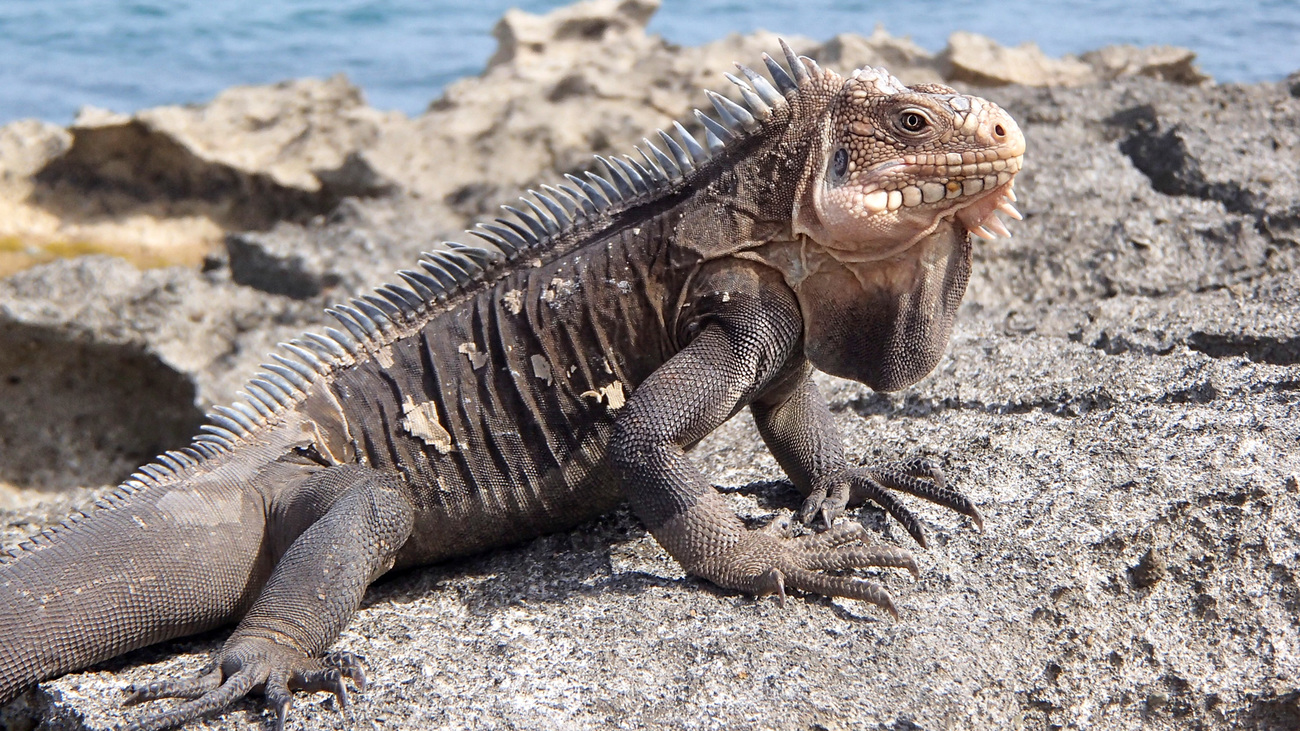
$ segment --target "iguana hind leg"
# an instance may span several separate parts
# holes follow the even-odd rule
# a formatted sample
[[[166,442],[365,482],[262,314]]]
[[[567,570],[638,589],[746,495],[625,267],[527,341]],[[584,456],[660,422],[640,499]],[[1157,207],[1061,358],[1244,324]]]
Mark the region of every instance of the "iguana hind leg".
[[[390,474],[357,465],[342,465],[318,471],[272,506],[278,529],[299,534],[287,548],[252,607],[206,669],[194,679],[156,683],[132,689],[131,703],[176,696],[190,700],[168,711],[145,718],[127,727],[132,731],[153,731],[175,726],[230,705],[260,686],[277,716],[277,728],[282,727],[292,702],[292,690],[330,690],[347,706],[346,677],[361,687],[365,679],[359,660],[345,653],[320,657],[354,613],[369,583],[392,566],[395,554],[412,532],[414,509],[397,479]]]

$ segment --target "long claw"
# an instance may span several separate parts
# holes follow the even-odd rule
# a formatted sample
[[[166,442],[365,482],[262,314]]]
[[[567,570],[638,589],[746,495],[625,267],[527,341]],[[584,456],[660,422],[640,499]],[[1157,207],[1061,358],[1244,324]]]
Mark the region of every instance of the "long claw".
[[[946,474],[939,465],[926,458],[915,458],[899,465],[899,470],[911,476],[929,480],[941,490],[947,487]]]
[[[882,589],[880,594],[882,594],[881,601],[875,602],[889,612],[895,621],[899,620],[900,616],[889,594]]]
[[[833,509],[831,505],[823,503],[821,510],[821,517],[827,529],[829,529],[833,526],[836,515],[839,511]]]
[[[285,692],[284,698],[278,698],[274,705],[275,720],[274,725],[275,731],[283,731],[286,722],[293,704],[292,696]]]
[[[867,497],[878,504],[897,520],[918,544],[923,548],[927,548],[927,541],[918,519],[901,503],[891,494],[885,490],[885,486],[875,480],[867,480],[863,486]]]
[[[319,669],[298,674],[293,679],[292,686],[296,689],[310,691],[324,691],[332,693],[335,697],[340,709],[345,711],[350,708],[350,700],[344,679],[344,673],[336,666],[327,666]]]
[[[815,519],[818,513],[818,509],[826,499],[825,491],[815,491],[806,498],[799,511],[798,518],[804,525],[810,525]]]
[[[898,517],[875,493],[883,493],[883,488],[899,490],[949,508],[971,518],[982,531],[983,519],[971,501],[959,492],[946,486],[940,469],[927,463],[914,462],[897,468],[883,467],[870,469],[872,478],[864,487],[866,496],[879,503]]]
[[[780,605],[783,609],[787,604],[787,596],[785,591],[784,576],[779,569],[773,568],[769,572],[769,577],[775,586],[775,592],[778,597]]]
[[[326,691],[333,693],[341,709],[352,719],[351,704],[344,678],[350,679],[363,690],[366,682],[362,659],[350,653],[338,652],[320,659],[309,658],[268,641],[246,638],[223,649],[207,670],[193,678],[180,681],[166,681],[130,688],[127,704],[169,697],[182,697],[190,700],[164,712],[146,717],[126,727],[124,731],[159,731],[181,725],[201,716],[221,710],[248,694],[254,687],[261,686],[268,705],[275,715],[273,729],[282,731],[293,707],[293,690]]]
[[[227,706],[248,694],[257,683],[261,682],[261,669],[249,665],[228,678],[220,686],[196,699],[188,701],[168,711],[151,716],[126,726],[124,731],[159,731],[177,726]]]
[[[351,701],[344,681],[340,673],[333,691],[341,710],[347,711],[351,711]]]
[[[909,552],[891,546],[858,544],[837,547],[813,553],[807,556],[802,563],[804,568],[822,570],[840,570],[856,568],[876,567],[906,568],[915,578],[919,578],[919,569],[914,558]]]
[[[1010,201],[1004,199],[1002,203],[999,205],[998,209],[1006,213],[1015,220],[1023,220],[1023,216]]]
[[[364,667],[365,659],[350,652],[340,651],[326,656],[322,661],[326,665],[336,668],[346,677],[352,680],[358,690],[363,692],[366,688],[367,680]]]

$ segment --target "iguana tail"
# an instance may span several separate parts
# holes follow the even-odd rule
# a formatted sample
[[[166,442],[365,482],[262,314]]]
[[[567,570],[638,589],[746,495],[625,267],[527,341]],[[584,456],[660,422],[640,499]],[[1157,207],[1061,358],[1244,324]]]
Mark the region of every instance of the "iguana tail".
[[[209,472],[201,477],[123,488],[62,524],[31,538],[8,555],[0,554],[0,703],[8,700],[31,684],[163,640],[213,628],[236,619],[247,608],[268,575],[271,557],[264,540],[267,512],[260,494],[245,485]]]

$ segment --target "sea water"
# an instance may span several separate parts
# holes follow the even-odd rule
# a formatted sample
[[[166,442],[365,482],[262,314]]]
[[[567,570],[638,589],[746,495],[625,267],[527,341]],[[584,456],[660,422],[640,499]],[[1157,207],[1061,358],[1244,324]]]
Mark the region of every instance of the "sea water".
[[[127,113],[149,106],[202,102],[231,85],[269,83],[289,78],[347,73],[375,107],[419,114],[450,80],[480,72],[495,46],[490,30],[506,9],[514,5],[538,14],[565,3],[539,0],[479,0],[471,3],[413,0],[0,0],[0,124],[30,116],[66,125],[83,104]],[[878,23],[893,35],[905,35],[935,53],[954,30],[970,30],[1011,46],[1034,40],[1048,55],[1079,53],[1113,43],[1180,45],[1197,51],[1201,68],[1220,81],[1275,81],[1300,68],[1300,0],[1245,1],[1241,0],[982,0],[943,3],[938,0],[811,2],[799,0],[665,0],[648,29],[678,44],[699,44],[733,32],[746,33],[760,28],[823,40],[843,31],[869,34]]]

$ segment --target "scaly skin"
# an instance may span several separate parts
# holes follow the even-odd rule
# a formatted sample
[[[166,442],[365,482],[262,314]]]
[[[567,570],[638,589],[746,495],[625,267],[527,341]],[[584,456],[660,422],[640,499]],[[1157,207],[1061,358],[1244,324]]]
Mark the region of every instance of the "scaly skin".
[[[936,85],[910,88],[871,68],[844,79],[786,51],[789,70],[767,59],[773,83],[746,68],[745,107],[715,101],[726,124],[708,123],[723,143],[710,154],[684,137],[653,163],[618,163],[608,180],[571,180],[583,189],[536,196],[535,212],[479,233],[498,248],[428,255],[422,270],[402,273],[410,288],[387,289],[336,311],[346,330],[296,340],[250,385],[247,401],[218,411],[190,449],[163,455],[96,507],[26,544],[0,565],[0,701],[32,683],[158,641],[236,622],[234,632],[201,675],[134,688],[132,702],[177,696],[188,700],[127,728],[163,729],[218,710],[260,687],[282,727],[296,690],[328,690],[347,703],[346,679],[363,686],[365,675],[353,656],[325,653],[354,612],[368,584],[387,570],[462,556],[575,525],[626,501],[685,570],[726,587],[759,594],[797,590],[862,599],[895,611],[880,585],[837,572],[871,565],[918,569],[908,551],[872,544],[860,524],[836,521],[846,507],[870,499],[887,509],[924,546],[920,524],[891,491],[909,493],[981,520],[973,503],[946,486],[938,467],[922,460],[891,467],[852,467],[811,374],[815,367],[884,390],[907,386],[931,370],[945,346],[969,273],[970,237],[1005,232],[993,212],[1006,210],[1025,144],[1015,123],[996,105]],[[686,455],[687,449],[748,405],[767,446],[805,498],[800,519],[823,522],[825,531],[797,538],[744,526]]]

